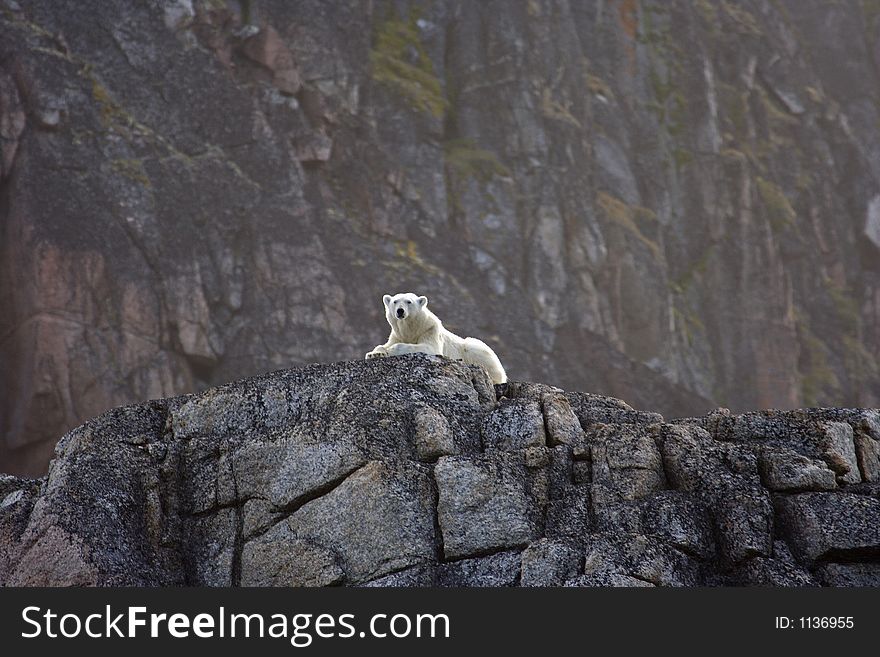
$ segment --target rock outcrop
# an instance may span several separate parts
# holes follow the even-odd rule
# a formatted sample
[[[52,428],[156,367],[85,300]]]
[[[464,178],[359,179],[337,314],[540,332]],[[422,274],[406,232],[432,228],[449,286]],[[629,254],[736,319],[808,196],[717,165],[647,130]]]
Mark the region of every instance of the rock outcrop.
[[[722,408],[702,417],[668,421],[613,398],[518,381],[494,388],[480,369],[438,357],[413,355],[283,370],[190,395],[114,409],[70,432],[58,443],[48,476],[40,480],[0,477],[0,584],[15,585],[529,586],[880,585],[880,410],[814,409],[733,415]]]
[[[179,394],[280,367],[357,358],[383,339],[381,294],[409,290],[427,295],[451,330],[487,340],[515,378],[603,392],[670,415],[694,415],[721,404],[736,411],[818,405],[880,406],[880,67],[876,2],[807,0],[395,1],[164,0],[0,0],[0,470],[43,474],[58,435],[113,406]]]

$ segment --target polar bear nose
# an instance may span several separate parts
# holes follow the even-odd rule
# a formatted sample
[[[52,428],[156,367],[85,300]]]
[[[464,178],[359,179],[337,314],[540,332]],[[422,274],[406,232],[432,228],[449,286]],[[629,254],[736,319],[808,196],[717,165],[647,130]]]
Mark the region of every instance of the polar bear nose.
[[[398,308],[396,312],[397,313],[397,317],[402,319],[405,315],[405,312],[403,308]]]

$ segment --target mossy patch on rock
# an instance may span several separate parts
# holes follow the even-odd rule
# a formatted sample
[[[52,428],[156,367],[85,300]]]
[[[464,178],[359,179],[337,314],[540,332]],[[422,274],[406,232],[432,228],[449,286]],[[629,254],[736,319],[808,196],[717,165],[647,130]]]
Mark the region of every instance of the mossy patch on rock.
[[[698,315],[689,307],[680,308],[676,305],[672,305],[671,309],[674,322],[677,327],[681,329],[683,335],[687,345],[692,346],[696,338],[697,334],[705,334],[706,330],[705,325]]]
[[[860,315],[857,301],[853,297],[845,288],[830,281],[827,283],[827,290],[834,305],[835,313],[841,324],[841,328],[845,334],[851,335],[858,332],[860,321]]]
[[[107,89],[95,79],[92,77],[92,97],[98,104],[100,111],[102,122],[105,127],[109,127],[113,124],[127,118],[126,114],[112,97]]]
[[[142,161],[137,159],[116,159],[111,162],[112,170],[131,180],[147,187],[152,187],[151,182],[145,171]]]
[[[542,92],[541,101],[541,110],[543,115],[551,119],[567,123],[579,129],[583,127],[581,122],[574,116],[571,109],[572,103],[568,99],[557,100],[549,88],[544,88]]]
[[[804,405],[811,406],[819,405],[821,400],[838,394],[840,389],[840,382],[830,364],[828,347],[809,329],[807,323],[800,319],[798,323],[801,351],[800,361],[802,374],[800,384]]]
[[[709,245],[695,262],[680,276],[675,281],[670,281],[669,286],[670,290],[674,293],[684,295],[690,290],[694,282],[698,280],[707,270],[711,257],[715,251],[715,245]]]
[[[442,117],[448,105],[441,81],[436,74],[429,56],[420,38],[416,14],[404,20],[394,13],[390,18],[379,25],[376,31],[373,48],[370,53],[371,72],[374,79],[386,85],[398,93],[413,107],[417,110],[425,112],[436,118]]]
[[[446,163],[457,175],[463,178],[472,177],[485,182],[495,176],[511,176],[510,170],[502,164],[494,153],[488,150],[478,147],[473,140],[465,138],[450,140],[444,144],[444,155]]]
[[[767,218],[773,231],[778,231],[794,225],[797,215],[789,200],[781,188],[775,183],[759,176],[756,180],[757,188],[762,202],[767,212]]]
[[[614,99],[614,93],[610,86],[600,77],[594,74],[586,73],[585,78],[587,89],[593,94],[602,96],[609,100]]]
[[[637,206],[631,206],[620,199],[606,192],[599,192],[596,197],[598,206],[606,217],[632,235],[648,249],[657,260],[661,260],[661,252],[658,244],[646,236],[638,226],[637,219],[649,219],[653,217],[656,221],[656,216],[651,210]]]
[[[750,12],[739,3],[724,0],[721,4],[723,14],[735,32],[743,35],[754,36],[760,36],[762,33],[759,20]]]

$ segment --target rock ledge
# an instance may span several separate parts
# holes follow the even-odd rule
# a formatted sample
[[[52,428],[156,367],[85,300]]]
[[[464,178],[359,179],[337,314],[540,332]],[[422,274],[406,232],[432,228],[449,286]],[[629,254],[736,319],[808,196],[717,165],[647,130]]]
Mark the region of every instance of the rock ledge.
[[[59,442],[48,476],[36,481],[0,475],[0,583],[8,585],[551,586],[880,585],[880,411],[859,409],[814,409],[731,414],[722,408],[703,417],[669,420],[612,398],[519,381],[493,388],[481,370],[441,358],[417,355],[362,362],[344,362],[275,372],[190,395],[115,409],[71,431]]]

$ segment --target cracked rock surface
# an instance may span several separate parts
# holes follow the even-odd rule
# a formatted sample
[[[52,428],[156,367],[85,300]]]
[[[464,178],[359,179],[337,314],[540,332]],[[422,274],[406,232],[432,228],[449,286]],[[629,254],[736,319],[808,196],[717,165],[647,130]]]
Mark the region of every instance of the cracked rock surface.
[[[880,585],[879,411],[866,409],[813,409],[733,415],[723,408],[701,417],[667,420],[613,398],[518,381],[494,388],[482,370],[440,357],[410,356],[309,366],[237,381],[196,394],[114,409],[69,432],[59,443],[48,475],[40,480],[0,476],[0,583],[10,585],[513,586]]]

